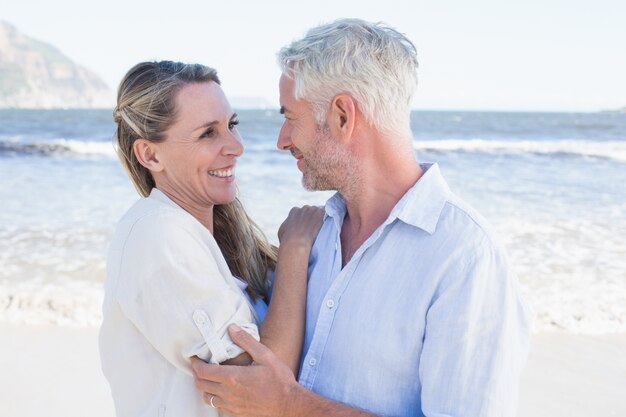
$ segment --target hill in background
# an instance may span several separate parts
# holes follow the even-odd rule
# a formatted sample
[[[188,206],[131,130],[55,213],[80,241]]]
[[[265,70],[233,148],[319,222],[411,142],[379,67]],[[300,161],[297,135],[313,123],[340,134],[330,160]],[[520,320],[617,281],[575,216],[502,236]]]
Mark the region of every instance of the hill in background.
[[[0,20],[0,108],[105,108],[114,106],[114,93],[96,74],[74,63],[53,46],[23,35],[13,26]]]

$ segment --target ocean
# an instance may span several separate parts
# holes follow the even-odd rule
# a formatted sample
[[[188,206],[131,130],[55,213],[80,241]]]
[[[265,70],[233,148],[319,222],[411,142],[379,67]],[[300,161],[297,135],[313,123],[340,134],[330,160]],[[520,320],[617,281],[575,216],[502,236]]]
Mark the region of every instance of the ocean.
[[[626,113],[527,113],[414,111],[411,116],[416,156],[422,162],[437,162],[453,190],[480,211],[489,220],[505,244],[527,302],[533,313],[535,331],[595,334],[626,332]],[[107,245],[117,221],[138,196],[115,156],[112,141],[114,129],[110,110],[0,110],[0,323],[97,326],[101,319],[102,285]],[[277,229],[292,205],[323,204],[331,192],[307,192],[300,187],[301,176],[290,154],[276,150],[275,141],[283,118],[275,110],[240,110],[240,129],[246,149],[238,164],[238,186],[246,208],[274,243]]]

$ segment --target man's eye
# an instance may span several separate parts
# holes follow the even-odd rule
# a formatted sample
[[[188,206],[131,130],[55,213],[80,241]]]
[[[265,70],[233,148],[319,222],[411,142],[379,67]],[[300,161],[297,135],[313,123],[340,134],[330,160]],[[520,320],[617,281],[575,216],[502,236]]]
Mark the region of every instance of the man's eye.
[[[239,126],[239,120],[232,120],[229,124],[229,129],[234,129],[238,124]]]

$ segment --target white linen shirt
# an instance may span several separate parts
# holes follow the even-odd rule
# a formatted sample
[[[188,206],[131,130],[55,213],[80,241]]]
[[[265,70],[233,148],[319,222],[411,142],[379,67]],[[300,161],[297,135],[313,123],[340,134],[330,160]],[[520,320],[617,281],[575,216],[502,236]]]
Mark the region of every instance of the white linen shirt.
[[[227,326],[234,322],[258,339],[258,317],[232,275],[222,254],[211,233],[192,216],[157,189],[153,189],[149,197],[141,199],[131,207],[118,224],[109,249],[102,324],[99,341],[103,373],[109,382],[118,417],[169,416],[219,416],[217,410],[203,403],[201,393],[195,389],[189,358],[195,355],[210,363],[219,363],[239,355],[243,351],[232,342],[227,333]]]
[[[345,200],[338,193],[327,202],[325,219],[311,252],[306,313],[306,329],[299,381],[301,385],[323,396],[381,416],[428,417],[502,417],[515,415],[519,378],[528,353],[529,326],[527,312],[502,246],[496,241],[483,218],[450,191],[437,166],[423,164],[425,173],[394,207],[386,220],[363,244],[343,268],[340,234],[346,210]]]

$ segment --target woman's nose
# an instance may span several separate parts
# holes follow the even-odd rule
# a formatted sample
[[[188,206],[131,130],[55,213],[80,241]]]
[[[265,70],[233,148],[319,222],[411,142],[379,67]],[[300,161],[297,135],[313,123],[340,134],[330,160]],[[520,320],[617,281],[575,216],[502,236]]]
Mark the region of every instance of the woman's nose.
[[[230,134],[227,145],[225,147],[225,153],[229,155],[235,156],[237,157],[243,154],[244,150],[243,143],[241,138],[239,134],[235,131]]]

